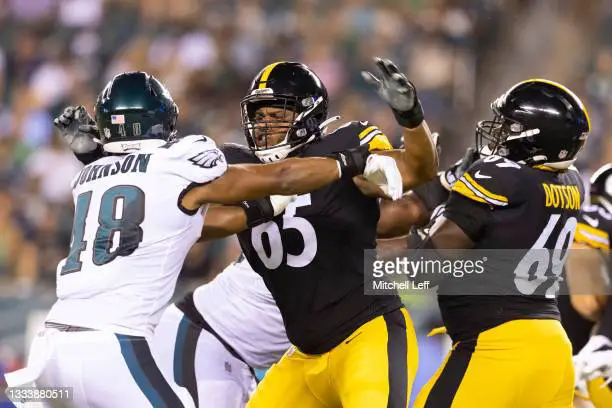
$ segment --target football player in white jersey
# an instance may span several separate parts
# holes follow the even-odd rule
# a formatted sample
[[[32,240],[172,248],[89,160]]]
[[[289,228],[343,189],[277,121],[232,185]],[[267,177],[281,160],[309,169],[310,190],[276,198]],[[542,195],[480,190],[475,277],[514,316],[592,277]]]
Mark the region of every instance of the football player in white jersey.
[[[151,349],[154,357],[163,373],[178,384],[187,388],[199,407],[238,408],[245,406],[257,384],[254,369],[266,369],[279,360],[290,346],[279,309],[261,277],[251,267],[242,254],[236,261],[228,266],[212,281],[199,287],[187,295],[190,299],[185,298],[165,310],[151,342]]]
[[[151,355],[149,342],[163,310],[173,294],[177,278],[187,253],[202,231],[204,213],[208,203],[236,203],[277,194],[290,195],[308,192],[345,177],[353,177],[363,173],[388,183],[389,196],[397,199],[401,194],[401,172],[407,170],[391,158],[372,154],[361,148],[332,154],[325,158],[291,159],[276,164],[228,166],[222,153],[211,138],[203,136],[174,137],[178,109],[166,88],[155,78],[144,72],[130,72],[115,76],[99,95],[95,107],[97,128],[104,155],[85,167],[72,181],[75,211],[70,252],[57,268],[57,300],[32,345],[26,369],[5,375],[8,386],[17,386],[34,382],[39,387],[70,387],[72,391],[70,407],[172,407],[193,406],[193,401],[186,390],[166,380]],[[74,121],[69,144],[81,153],[97,158],[97,146],[91,147],[78,121]]]

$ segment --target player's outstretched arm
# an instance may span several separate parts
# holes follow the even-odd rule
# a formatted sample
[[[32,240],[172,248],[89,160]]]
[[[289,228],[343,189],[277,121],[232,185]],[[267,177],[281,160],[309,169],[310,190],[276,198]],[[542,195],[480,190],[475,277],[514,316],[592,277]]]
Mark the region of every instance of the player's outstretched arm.
[[[224,238],[241,232],[247,228],[247,216],[243,208],[236,206],[211,205],[208,209],[205,216],[203,229],[201,234],[200,241],[207,241]]]
[[[403,180],[404,190],[408,190],[435,177],[438,161],[435,143],[431,132],[424,119],[424,114],[414,86],[409,82],[404,74],[400,72],[396,65],[388,59],[375,58],[375,63],[379,71],[379,77],[369,72],[362,72],[365,81],[376,86],[379,94],[390,106],[398,123],[403,127],[404,149],[380,152],[381,155],[391,156],[395,159]]]
[[[351,178],[362,173],[366,167],[366,161],[369,155],[367,146],[336,153],[333,158],[293,158],[270,164],[256,164],[230,165],[222,176],[207,184],[194,187],[182,197],[181,203],[187,209],[194,211],[206,203],[233,204],[248,200],[252,200],[272,195],[286,195],[303,194],[318,189],[343,177]]]
[[[243,231],[248,228],[252,228],[263,223],[270,221],[275,217],[281,214],[291,202],[292,203],[298,196],[284,196],[276,195],[256,200],[244,201],[237,205],[212,205],[207,209],[200,241],[206,241],[223,238]]]

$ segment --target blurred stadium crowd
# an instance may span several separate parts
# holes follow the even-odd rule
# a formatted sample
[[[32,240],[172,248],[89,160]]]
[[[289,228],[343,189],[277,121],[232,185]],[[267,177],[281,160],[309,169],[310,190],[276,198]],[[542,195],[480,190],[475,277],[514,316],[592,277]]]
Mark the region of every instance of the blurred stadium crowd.
[[[612,111],[612,28],[612,8],[600,2],[509,0],[211,0],[0,0],[0,257],[0,362],[10,369],[20,366],[24,351],[24,323],[32,308],[46,308],[54,296],[55,268],[69,246],[73,208],[69,182],[81,167],[52,128],[52,120],[67,104],[86,106],[91,113],[95,96],[115,73],[130,70],[148,70],[166,83],[180,109],[178,128],[181,134],[205,133],[219,142],[243,142],[239,105],[250,80],[262,67],[276,60],[297,60],[310,65],[326,83],[332,102],[331,115],[342,115],[342,121],[368,119],[382,128],[396,143],[399,131],[387,107],[361,79],[360,70],[371,67],[371,57],[378,54],[398,62],[418,88],[430,127],[442,134],[442,164],[454,162],[472,141],[476,119],[487,119],[490,99],[517,80],[540,75],[569,85],[586,101],[595,128],[578,167],[587,174],[612,156],[612,147],[605,136]],[[181,285],[192,285],[210,279],[239,254],[235,239],[229,239],[208,244],[198,244],[191,252],[184,269]],[[423,333],[437,314],[428,299],[411,299],[416,321]]]

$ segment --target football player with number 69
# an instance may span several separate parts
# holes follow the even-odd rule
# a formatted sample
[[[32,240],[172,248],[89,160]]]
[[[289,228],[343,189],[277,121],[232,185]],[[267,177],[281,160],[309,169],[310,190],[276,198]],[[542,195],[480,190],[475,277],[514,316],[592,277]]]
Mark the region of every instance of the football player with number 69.
[[[579,173],[571,167],[591,130],[588,114],[579,98],[562,85],[544,79],[533,79],[516,84],[492,103],[493,120],[481,121],[476,130],[477,149],[484,157],[472,164],[454,184],[442,216],[436,219],[421,247],[448,256],[451,248],[454,256],[463,249],[491,250],[490,254],[512,250],[527,254],[516,263],[487,261],[484,273],[473,280],[484,292],[472,293],[456,292],[457,282],[448,277],[439,279],[438,301],[445,326],[453,342],[453,347],[444,363],[418,396],[414,406],[420,408],[456,408],[489,407],[493,408],[572,407],[574,379],[571,344],[560,322],[555,297],[559,287],[559,278],[573,238],[584,193]],[[462,290],[474,289],[464,286]]]

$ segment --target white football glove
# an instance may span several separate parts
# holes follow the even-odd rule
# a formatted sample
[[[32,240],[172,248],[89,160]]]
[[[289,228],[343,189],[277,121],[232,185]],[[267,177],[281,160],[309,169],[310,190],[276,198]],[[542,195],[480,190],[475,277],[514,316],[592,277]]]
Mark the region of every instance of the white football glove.
[[[365,169],[363,173],[364,178],[378,186],[387,196],[393,200],[396,200],[402,197],[403,191],[403,183],[401,174],[394,159],[390,157],[376,154],[371,154],[367,159]]]
[[[607,378],[606,385],[612,380],[612,341],[605,336],[601,335],[596,335],[591,337],[587,344],[583,348],[573,359],[575,371],[575,378],[576,384],[599,377]]]
[[[275,217],[282,213],[289,205],[297,199],[297,195],[286,196],[278,195],[273,195],[269,197],[274,213]]]
[[[94,152],[100,143],[98,130],[95,122],[83,106],[74,107],[70,106],[65,108],[64,112],[53,121],[54,126],[59,130],[67,144],[75,154],[85,154]]]

